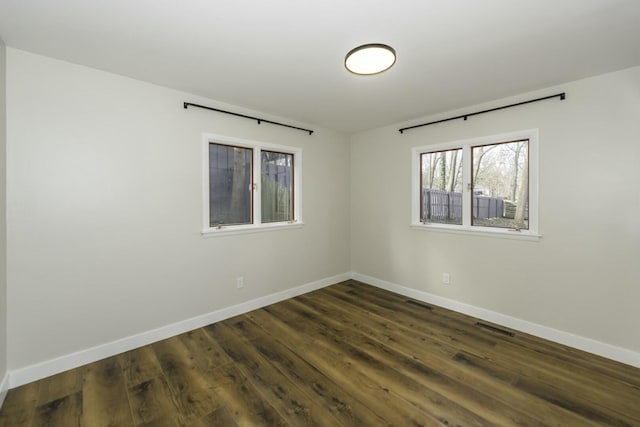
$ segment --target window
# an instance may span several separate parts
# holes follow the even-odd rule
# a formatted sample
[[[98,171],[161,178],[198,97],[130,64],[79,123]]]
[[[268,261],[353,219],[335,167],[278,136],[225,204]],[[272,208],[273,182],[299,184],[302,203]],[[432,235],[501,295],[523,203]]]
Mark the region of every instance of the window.
[[[425,223],[438,223],[462,225],[462,157],[462,148],[442,151],[428,152],[420,154],[421,174],[420,180],[421,186],[420,220]]]
[[[203,235],[225,234],[270,229],[300,225],[300,193],[299,180],[301,156],[300,149],[206,134],[204,140],[206,154],[204,181],[205,215]]]
[[[253,150],[249,148],[237,147],[214,143],[209,143],[209,226],[248,224],[252,223],[252,166]]]
[[[414,167],[413,216],[412,223],[415,227],[436,230],[490,233],[523,236],[537,236],[537,130],[532,130],[510,134],[498,135],[432,146],[413,148]]]
[[[262,222],[267,223],[285,221],[291,221],[294,219],[293,212],[294,203],[293,196],[293,183],[294,177],[292,173],[294,158],[293,154],[270,151],[261,151],[261,181],[262,185],[261,196],[261,202]]]

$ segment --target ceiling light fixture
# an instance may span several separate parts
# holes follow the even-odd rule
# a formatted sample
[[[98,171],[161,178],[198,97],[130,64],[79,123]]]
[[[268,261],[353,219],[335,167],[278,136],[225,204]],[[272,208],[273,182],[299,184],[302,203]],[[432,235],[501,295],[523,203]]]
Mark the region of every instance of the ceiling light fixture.
[[[345,58],[345,66],[347,70],[355,74],[362,75],[371,75],[381,73],[392,67],[396,61],[396,51],[391,47],[384,44],[366,44],[355,48],[348,52]]]

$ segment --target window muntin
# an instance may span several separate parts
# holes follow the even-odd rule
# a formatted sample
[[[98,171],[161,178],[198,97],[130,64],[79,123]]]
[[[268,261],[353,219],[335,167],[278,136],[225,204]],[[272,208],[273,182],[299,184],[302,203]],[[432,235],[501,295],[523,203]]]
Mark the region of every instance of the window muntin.
[[[203,236],[224,235],[271,230],[301,226],[301,163],[302,149],[211,134],[203,134]]]
[[[413,148],[412,224],[418,229],[479,234],[485,233],[498,234],[504,237],[539,238],[538,226],[538,131],[534,129],[440,144]],[[452,153],[457,153],[457,162],[462,172],[453,171]],[[460,209],[453,200],[460,200],[458,192],[462,193],[462,217],[460,222]],[[435,205],[426,198],[437,192],[435,199],[440,198]]]
[[[269,223],[293,220],[294,204],[293,192],[294,190],[293,174],[294,158],[293,154],[264,150],[261,153],[261,218],[263,223]]]

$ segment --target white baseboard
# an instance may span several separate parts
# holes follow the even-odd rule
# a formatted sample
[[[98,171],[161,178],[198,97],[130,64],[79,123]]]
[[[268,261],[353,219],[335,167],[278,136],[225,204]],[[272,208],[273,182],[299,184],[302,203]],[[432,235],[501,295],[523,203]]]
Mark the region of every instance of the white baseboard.
[[[71,369],[149,344],[238,315],[337,283],[351,278],[399,294],[436,305],[562,344],[640,368],[640,354],[626,349],[572,334],[460,302],[357,273],[353,272],[338,275],[272,294],[139,334],[32,365],[7,372],[0,384],[0,407],[9,388],[13,388]]]
[[[405,296],[432,304],[523,332],[548,340],[610,359],[629,365],[640,368],[640,353],[555,329],[478,307],[440,296],[410,288],[358,273],[352,272],[351,277],[356,280]]]
[[[306,284],[252,300],[159,328],[63,356],[36,364],[10,371],[8,377],[8,385],[13,388],[71,369],[149,344],[238,315],[340,282],[352,278],[349,272]],[[7,383],[6,377],[2,384]]]
[[[6,396],[9,389],[9,379],[10,377],[9,372],[6,372],[1,382],[0,383],[0,408],[1,408],[4,402]]]

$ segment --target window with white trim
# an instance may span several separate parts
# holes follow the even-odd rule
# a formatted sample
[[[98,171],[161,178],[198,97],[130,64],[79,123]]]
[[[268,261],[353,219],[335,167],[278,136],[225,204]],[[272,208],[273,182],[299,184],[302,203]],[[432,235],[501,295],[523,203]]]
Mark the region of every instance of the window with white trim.
[[[538,130],[524,131],[429,146],[413,148],[413,200],[412,225],[418,228],[446,231],[492,233],[527,236],[538,236],[538,154]]]
[[[284,227],[301,224],[300,217],[300,175],[301,149],[214,135],[204,135],[205,156],[203,192],[205,201],[203,234],[208,235],[255,231]]]

